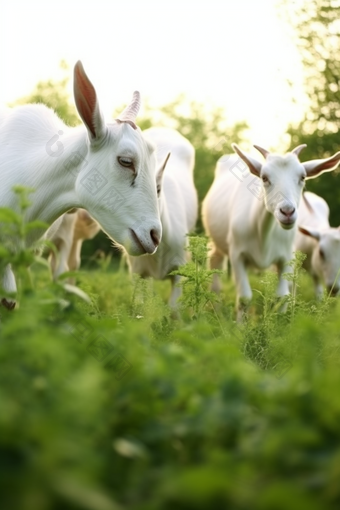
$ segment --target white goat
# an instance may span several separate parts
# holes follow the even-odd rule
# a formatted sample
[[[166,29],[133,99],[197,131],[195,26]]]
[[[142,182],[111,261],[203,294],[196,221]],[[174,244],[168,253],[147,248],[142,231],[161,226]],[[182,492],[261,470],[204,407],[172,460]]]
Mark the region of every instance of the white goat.
[[[299,208],[299,212],[298,221],[299,225],[295,240],[295,249],[300,251],[308,255],[303,265],[313,278],[317,298],[321,298],[323,294],[323,287],[321,281],[325,284],[329,294],[335,296],[340,291],[340,228],[331,228],[329,224],[329,207],[323,198],[311,192],[306,192]]]
[[[50,258],[50,262],[53,275],[56,280],[63,272],[79,270],[81,260],[81,249],[84,240],[92,239],[100,231],[100,227],[96,221],[83,209],[79,209],[74,212],[64,214],[58,229],[50,239],[55,244],[57,251],[57,255],[51,250]]]
[[[195,151],[190,142],[174,129],[162,128],[151,128],[144,131],[145,136],[157,146],[157,160],[160,165],[167,153],[171,153],[170,157],[163,175],[159,171],[157,177],[157,189],[159,196],[159,208],[162,226],[162,240],[156,253],[137,258],[133,256],[128,257],[130,269],[133,273],[137,273],[143,277],[152,277],[156,279],[165,279],[170,272],[186,262],[186,254],[187,234],[194,229],[197,219],[198,201],[193,179],[193,171],[195,159]],[[181,291],[177,285],[180,276],[170,276],[172,288],[169,304],[172,308],[176,307],[177,300]]]
[[[265,158],[264,164],[241,151],[235,143],[232,147],[238,155],[225,155],[218,161],[215,173],[215,179],[203,203],[203,221],[207,234],[212,238],[213,246],[211,261],[211,268],[221,268],[224,256],[228,254],[236,286],[236,304],[238,321],[242,318],[243,312],[252,295],[246,269],[250,264],[263,270],[273,264],[277,265],[279,275],[278,296],[289,294],[288,282],[281,277],[285,265],[292,257],[298,207],[305,179],[315,177],[321,173],[335,168],[340,160],[340,152],[327,159],[301,163],[297,157],[304,145],[283,156],[272,154],[262,148],[255,146]],[[218,279],[215,274],[213,289],[219,290]]]
[[[73,128],[67,127],[52,110],[41,104],[27,105],[5,110],[0,114],[0,206],[19,210],[13,188],[17,183],[35,189],[32,205],[26,210],[25,221],[41,220],[50,225],[64,213],[74,207],[86,209],[108,235],[134,255],[155,252],[161,238],[161,225],[159,217],[155,176],[156,159],[154,149],[134,123],[140,106],[139,92],[135,92],[131,103],[113,123],[106,125],[100,111],[95,89],[85,73],[80,61],[74,67],[74,97],[77,108],[84,125]],[[15,279],[8,265],[2,283],[5,292],[16,292]],[[32,243],[40,238],[44,231],[36,228],[27,241]],[[3,305],[13,309],[13,301],[2,299]]]

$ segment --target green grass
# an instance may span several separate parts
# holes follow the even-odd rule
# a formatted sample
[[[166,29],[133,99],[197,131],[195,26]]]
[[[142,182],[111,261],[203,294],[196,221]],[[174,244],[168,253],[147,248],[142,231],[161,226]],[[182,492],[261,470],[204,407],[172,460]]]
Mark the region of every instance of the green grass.
[[[288,510],[338,509],[340,505],[340,303],[335,298],[314,303],[312,284],[305,274],[297,276],[297,296],[284,315],[278,313],[274,295],[275,277],[268,273],[251,275],[251,286],[257,290],[247,319],[240,327],[234,323],[234,284],[223,275],[223,291],[219,302],[213,302],[203,285],[207,280],[203,267],[197,264],[185,269],[193,281],[185,287],[180,320],[172,320],[166,303],[170,290],[170,282],[132,281],[122,265],[105,265],[95,270],[81,270],[77,278],[78,286],[91,297],[88,303],[59,284],[53,284],[46,266],[33,264],[30,279],[22,268],[19,284],[19,308],[13,312],[1,310],[0,333],[0,489],[2,508],[20,510],[90,509],[177,510],[223,509]]]

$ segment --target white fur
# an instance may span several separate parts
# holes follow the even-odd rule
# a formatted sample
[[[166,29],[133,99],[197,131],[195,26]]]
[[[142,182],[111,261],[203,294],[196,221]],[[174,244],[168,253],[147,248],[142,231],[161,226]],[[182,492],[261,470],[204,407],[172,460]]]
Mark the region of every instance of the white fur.
[[[283,156],[270,154],[262,148],[258,148],[266,158],[263,164],[253,157],[242,152],[237,146],[232,145],[237,155],[225,155],[217,163],[214,181],[203,203],[202,215],[205,228],[212,241],[211,267],[221,269],[225,254],[229,256],[236,285],[237,298],[236,303],[238,317],[240,321],[245,306],[253,296],[247,274],[247,266],[253,266],[264,270],[273,264],[277,266],[279,275],[278,296],[289,294],[288,282],[281,276],[286,264],[292,257],[297,215],[298,208],[305,178],[315,176],[324,171],[335,168],[340,159],[340,153],[328,159],[299,163],[298,154],[301,148]],[[220,287],[219,279],[216,274],[213,283],[213,290],[218,291]],[[267,177],[267,183],[261,180]]]
[[[74,92],[77,109],[85,124],[75,128],[67,127],[52,110],[41,104],[20,106],[13,109],[4,109],[0,116],[0,206],[18,210],[18,204],[12,188],[18,183],[36,190],[31,196],[32,205],[27,209],[25,221],[41,220],[50,225],[65,212],[74,207],[86,209],[108,235],[134,255],[155,252],[161,236],[161,225],[159,217],[155,177],[156,156],[153,147],[131,120],[138,109],[138,93],[135,93],[133,102],[123,113],[122,118],[110,124],[105,124],[99,108],[95,90],[84,71],[80,61],[75,66]],[[29,245],[40,238],[44,231],[36,228],[28,240]],[[128,159],[131,163],[130,168],[121,164]]]
[[[145,277],[151,277],[157,279],[165,279],[170,272],[186,262],[186,254],[187,234],[194,229],[197,218],[198,201],[193,179],[193,172],[195,156],[194,148],[189,141],[173,129],[161,128],[151,128],[143,132],[145,136],[157,146],[157,162],[161,163],[169,152],[171,153],[161,181],[161,176],[158,176],[158,182],[161,187],[159,197],[159,207],[163,233],[162,240],[156,253],[137,258],[132,256],[128,257],[131,271]],[[176,284],[180,277],[171,277],[172,290],[169,302],[170,306],[174,308],[181,291]]]
[[[307,255],[304,265],[306,269],[311,275],[314,282],[316,295],[319,299],[323,294],[323,284],[327,287],[328,291],[335,295],[339,293],[340,287],[340,228],[331,228],[329,224],[329,207],[323,198],[311,192],[306,192],[305,195],[310,207],[309,209],[304,200],[301,200],[299,211],[299,228],[296,234],[295,243],[295,249],[301,251]]]

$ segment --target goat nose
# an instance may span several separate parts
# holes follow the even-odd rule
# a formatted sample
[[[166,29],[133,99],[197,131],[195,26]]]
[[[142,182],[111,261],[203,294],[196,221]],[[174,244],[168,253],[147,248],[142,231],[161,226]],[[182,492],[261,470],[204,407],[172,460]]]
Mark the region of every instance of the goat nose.
[[[150,236],[153,242],[155,247],[158,247],[160,243],[160,236],[156,229],[152,229],[150,232]]]
[[[295,208],[290,206],[287,206],[280,208],[280,212],[285,216],[289,218],[289,217],[293,215],[295,211]]]

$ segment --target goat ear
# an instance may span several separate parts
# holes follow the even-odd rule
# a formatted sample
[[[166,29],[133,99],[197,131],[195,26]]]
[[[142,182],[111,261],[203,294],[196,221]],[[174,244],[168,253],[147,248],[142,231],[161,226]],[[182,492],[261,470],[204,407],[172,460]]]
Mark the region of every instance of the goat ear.
[[[337,166],[340,161],[340,152],[338,152],[329,158],[323,159],[313,160],[302,163],[306,171],[306,179],[314,178],[324,172],[334,170]]]
[[[95,89],[85,72],[82,64],[79,60],[74,67],[74,97],[77,109],[80,116],[88,130],[90,138],[90,140],[94,142],[103,137],[106,131],[106,127],[105,122],[99,108],[99,106]]]
[[[320,239],[320,233],[317,231],[308,227],[302,226],[298,226],[299,231],[303,234],[311,237],[317,240],[318,242]]]
[[[156,179],[157,191],[160,192],[162,183],[162,180],[165,168],[171,153],[169,152],[166,157],[165,160],[161,166],[158,170],[156,175]]]
[[[233,143],[232,146],[233,149],[239,156],[247,165],[251,173],[259,177],[261,173],[262,165],[260,162],[251,156],[244,153],[241,150],[237,145],[237,144]]]

